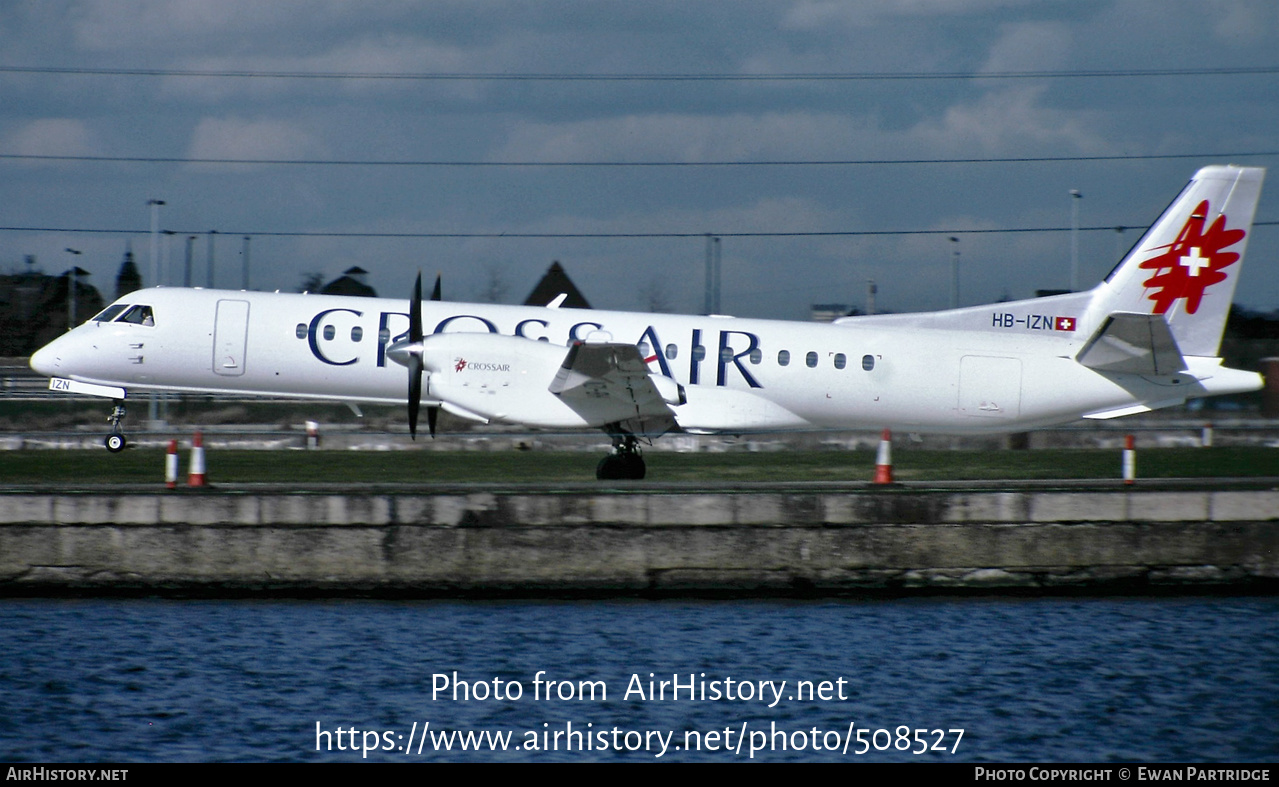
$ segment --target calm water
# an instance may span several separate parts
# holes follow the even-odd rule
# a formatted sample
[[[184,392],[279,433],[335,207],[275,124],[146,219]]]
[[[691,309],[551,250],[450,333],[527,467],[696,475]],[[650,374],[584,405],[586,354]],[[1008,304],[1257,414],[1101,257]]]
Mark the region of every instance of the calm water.
[[[493,602],[54,600],[0,600],[0,759],[52,762],[109,760],[359,760],[366,746],[369,760],[654,760],[690,760],[746,760],[754,744],[756,760],[1249,761],[1279,759],[1279,598],[1187,599],[914,600],[846,602]],[[695,681],[694,696],[649,698],[651,680]],[[795,697],[796,681],[828,682],[825,700]],[[455,670],[472,696],[454,700],[451,687],[432,697]],[[482,752],[461,752],[462,734],[486,732]],[[579,697],[580,681],[597,682],[595,699]],[[549,701],[534,678],[559,680]],[[898,737],[899,726],[925,730],[922,740]],[[506,751],[487,751],[504,733],[511,735]]]

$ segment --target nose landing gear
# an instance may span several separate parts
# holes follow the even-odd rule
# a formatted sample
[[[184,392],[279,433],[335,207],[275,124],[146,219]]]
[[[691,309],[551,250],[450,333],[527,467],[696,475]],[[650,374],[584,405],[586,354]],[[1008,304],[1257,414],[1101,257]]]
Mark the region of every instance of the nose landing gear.
[[[124,450],[127,444],[127,440],[120,427],[120,423],[128,413],[122,400],[115,399],[113,412],[107,419],[113,430],[104,440],[104,445],[110,453],[118,453]]]

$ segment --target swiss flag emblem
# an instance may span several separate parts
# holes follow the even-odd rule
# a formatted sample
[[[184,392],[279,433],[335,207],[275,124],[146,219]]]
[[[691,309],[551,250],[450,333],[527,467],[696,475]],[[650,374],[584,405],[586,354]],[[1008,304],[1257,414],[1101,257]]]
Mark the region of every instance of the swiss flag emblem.
[[[1064,331],[1073,332],[1076,328],[1076,319],[1073,317],[1067,317],[1057,316],[1054,320],[1054,330],[1059,331]]]

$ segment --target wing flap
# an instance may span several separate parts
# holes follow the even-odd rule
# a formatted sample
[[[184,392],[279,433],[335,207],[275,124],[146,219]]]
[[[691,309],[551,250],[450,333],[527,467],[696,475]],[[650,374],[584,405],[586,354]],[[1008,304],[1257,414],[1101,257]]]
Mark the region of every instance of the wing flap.
[[[618,424],[625,432],[651,437],[662,435],[676,426],[674,413],[650,372],[636,345],[610,343],[579,343],[571,346],[561,366],[547,389],[591,423]]]

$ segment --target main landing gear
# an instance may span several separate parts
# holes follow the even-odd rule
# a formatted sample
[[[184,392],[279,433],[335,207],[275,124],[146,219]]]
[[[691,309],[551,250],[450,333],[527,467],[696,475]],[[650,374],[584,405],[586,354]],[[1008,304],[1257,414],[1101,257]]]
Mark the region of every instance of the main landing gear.
[[[114,408],[108,420],[112,428],[111,433],[105,438],[104,443],[108,451],[112,453],[118,453],[124,450],[127,444],[127,440],[120,427],[120,423],[127,414],[126,408],[122,400],[116,399],[114,403]]]
[[[613,452],[600,460],[596,470],[597,480],[640,480],[645,477],[646,467],[638,445],[638,440],[633,434],[613,434]]]

